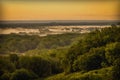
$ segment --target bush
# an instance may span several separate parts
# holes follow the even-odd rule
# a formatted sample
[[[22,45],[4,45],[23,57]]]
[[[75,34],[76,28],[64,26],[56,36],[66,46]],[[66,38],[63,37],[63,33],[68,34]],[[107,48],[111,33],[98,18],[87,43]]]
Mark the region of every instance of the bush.
[[[16,70],[16,71],[12,73],[10,80],[32,80],[38,78],[34,73],[32,73],[25,69],[18,69],[20,70]]]

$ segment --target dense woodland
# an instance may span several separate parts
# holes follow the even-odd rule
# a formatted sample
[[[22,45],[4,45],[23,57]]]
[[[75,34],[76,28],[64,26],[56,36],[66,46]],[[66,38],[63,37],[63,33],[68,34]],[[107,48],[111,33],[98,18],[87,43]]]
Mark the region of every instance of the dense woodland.
[[[76,38],[80,36],[82,37],[83,36],[78,33],[73,33],[75,34],[69,33],[61,34],[53,35],[49,35],[44,37],[40,37],[37,35],[21,35],[15,34],[11,33],[13,34],[4,34],[6,35],[1,34],[0,37],[0,54],[15,53],[23,53],[30,50],[37,49],[41,50],[46,49],[54,49],[60,47],[69,46]]]
[[[112,27],[106,28],[100,30],[96,30],[92,32],[84,34],[80,34],[72,33],[56,35],[49,35],[44,37],[34,36],[36,35],[31,36],[25,35],[18,35],[14,34],[4,35],[0,35],[0,80],[120,80],[120,27],[116,27],[114,24]]]

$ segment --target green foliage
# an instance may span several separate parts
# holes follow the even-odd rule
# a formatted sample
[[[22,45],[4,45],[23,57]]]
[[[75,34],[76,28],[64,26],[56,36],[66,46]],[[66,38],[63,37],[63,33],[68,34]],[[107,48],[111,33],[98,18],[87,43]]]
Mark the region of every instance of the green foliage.
[[[73,67],[75,71],[80,71],[78,70],[83,71],[81,70],[85,71],[88,71],[96,69],[101,68],[101,64],[104,59],[103,54],[104,56],[104,50],[102,50],[99,48],[95,48],[90,51],[90,52],[80,56],[74,61]]]
[[[68,73],[69,73],[80,70],[85,70],[87,71],[103,67],[110,66],[111,63],[115,61],[113,60],[119,57],[120,46],[119,42],[120,36],[120,35],[116,35],[116,34],[120,34],[120,27],[108,27],[110,28],[106,28],[99,30],[94,31],[88,34],[87,36],[82,39],[77,43],[71,46],[71,47],[68,51],[68,52],[65,56],[63,61],[63,65],[67,67],[67,70],[65,67],[65,72]],[[104,49],[105,47],[105,51]]]
[[[116,42],[108,44],[107,43],[106,50],[106,54],[105,54],[107,59],[110,64],[112,64],[116,59],[120,57],[120,53],[119,55],[120,51],[119,53],[120,49],[120,42]]]
[[[119,80],[120,78],[120,58],[119,58],[115,60],[113,68],[112,67],[111,78],[113,80]]]
[[[1,75],[7,72],[12,72],[16,69],[15,68],[14,64],[9,61],[9,59],[7,59],[4,57],[0,57],[0,75]]]
[[[67,73],[74,72],[73,66],[72,66],[74,62],[78,56],[78,55],[82,55],[84,52],[88,52],[87,51],[86,47],[88,46],[83,46],[85,47],[81,46],[84,45],[80,43],[82,43],[82,40],[79,41],[81,42],[79,42],[76,44],[75,44],[69,48],[68,52],[66,53],[64,58],[63,61],[63,66],[66,66],[64,67],[65,69],[66,74]],[[66,70],[66,68],[67,68],[67,69]]]
[[[48,61],[49,61],[49,62],[51,66],[51,72],[52,74],[56,74],[62,72],[63,72],[63,68],[62,61],[65,54],[67,53],[68,47],[61,47],[56,49],[52,49],[48,50],[48,49],[43,50],[39,50],[37,49],[26,52],[25,55],[26,55],[30,56],[28,55],[35,56],[39,56],[44,59]]]
[[[38,56],[34,57],[36,56],[30,57],[26,57],[28,56],[24,57],[21,57],[20,60],[20,65],[21,67],[32,71],[38,75],[40,77],[42,77],[47,76],[51,74],[51,67],[50,63],[46,60],[45,60]]]
[[[90,71],[85,73],[79,72],[75,72],[70,74],[64,75],[64,73],[62,73],[48,77],[49,78],[45,78],[45,80],[111,80],[109,78],[111,77],[109,76],[111,71],[112,67],[107,67],[109,68],[104,68]],[[38,80],[39,80],[39,79],[38,78]]]
[[[4,74],[0,76],[0,80],[10,80],[10,78],[11,74],[9,73],[4,73]]]
[[[9,57],[10,57],[10,61],[14,63],[18,61],[19,57],[18,58],[17,54],[10,54]]]
[[[75,34],[70,33],[66,33],[64,34],[50,35],[47,36],[40,39],[40,43],[39,43],[37,48],[40,49],[54,49],[58,47],[62,47],[65,46],[70,45],[74,39],[75,38],[79,36],[80,36],[80,34],[74,33]]]
[[[10,34],[6,35],[0,35],[1,39],[0,40],[0,50],[3,49],[5,49],[5,52],[3,53],[8,52],[23,53],[24,52],[31,49],[35,49],[36,48],[39,41],[39,36],[35,36],[21,35],[13,34]]]
[[[60,47],[68,46],[78,37],[82,35],[75,33],[64,33],[66,34],[51,35],[46,36],[44,37],[40,37],[36,35],[22,35],[12,34],[2,35],[1,33],[0,38],[0,54],[11,53],[23,53],[30,50],[37,49],[41,50],[44,49],[54,49]]]
[[[10,62],[14,64],[16,68],[19,68],[19,58],[17,54],[9,54],[9,56]]]
[[[16,70],[16,71],[12,73],[10,80],[33,80],[37,78],[39,78],[33,73],[32,73],[25,69],[18,69],[20,70]]]
[[[90,33],[86,34],[85,33],[82,37],[82,39],[80,34],[67,34],[53,35],[49,35],[45,37],[41,37],[33,35],[34,36],[22,35],[11,34],[9,35],[0,35],[1,39],[0,40],[0,54],[11,53],[22,53],[24,54],[16,55],[17,54],[4,55],[4,57],[0,57],[0,80],[35,80],[33,79],[42,80],[110,80],[110,79],[114,80],[118,80],[120,79],[119,75],[120,67],[120,59],[119,61],[120,55],[119,53],[120,49],[120,27],[115,26],[117,27],[102,28],[104,29],[94,31]],[[48,77],[52,75],[55,75],[51,77]],[[40,77],[39,78],[39,79],[36,78]],[[16,72],[15,70],[16,67]]]

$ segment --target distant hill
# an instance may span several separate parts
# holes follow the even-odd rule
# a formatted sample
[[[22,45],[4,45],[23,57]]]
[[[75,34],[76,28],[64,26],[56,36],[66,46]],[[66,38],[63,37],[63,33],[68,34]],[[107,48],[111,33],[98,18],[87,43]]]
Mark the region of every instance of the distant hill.
[[[0,27],[2,27],[8,25],[14,24],[18,25],[22,24],[20,25],[35,25],[44,26],[48,26],[63,25],[107,25],[116,24],[120,24],[120,20],[15,20],[17,21],[13,20],[11,21],[0,21]]]

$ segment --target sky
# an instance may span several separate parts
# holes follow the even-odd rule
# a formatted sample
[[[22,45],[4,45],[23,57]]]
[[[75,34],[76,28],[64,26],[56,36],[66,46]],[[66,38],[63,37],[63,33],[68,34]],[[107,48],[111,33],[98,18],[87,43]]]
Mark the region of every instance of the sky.
[[[35,0],[37,1],[31,0],[1,0],[0,3],[0,20],[118,20],[120,15],[119,14],[118,12],[119,0],[109,0],[105,1],[95,0],[85,0],[87,1],[81,0],[76,1],[72,0],[45,0],[47,1],[41,0]]]

